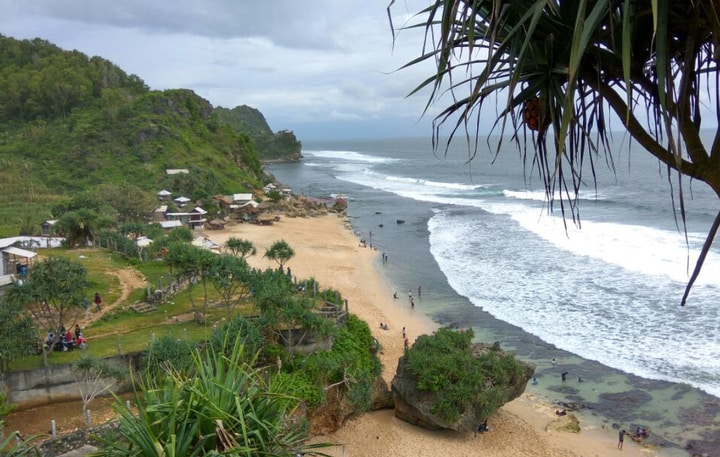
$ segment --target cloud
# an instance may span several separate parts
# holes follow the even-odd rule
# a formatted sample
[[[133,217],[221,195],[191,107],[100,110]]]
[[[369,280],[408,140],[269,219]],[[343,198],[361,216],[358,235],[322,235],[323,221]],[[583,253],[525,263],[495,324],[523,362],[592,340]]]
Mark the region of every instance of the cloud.
[[[275,0],[266,2],[237,0],[173,0],[163,1],[131,0],[0,0],[0,33],[20,39],[40,37],[67,49],[76,49],[89,55],[100,55],[141,78],[153,89],[189,88],[216,106],[232,107],[245,104],[260,109],[274,130],[291,129],[302,138],[305,126],[313,125],[313,135],[319,132],[326,138],[339,131],[355,132],[356,137],[377,135],[378,126],[415,135],[430,135],[430,128],[418,126],[417,122],[427,100],[424,96],[405,97],[411,90],[432,72],[430,66],[394,71],[421,53],[423,38],[420,32],[403,31],[394,43],[384,1],[348,0]],[[422,0],[408,0],[393,7],[395,28],[404,23],[412,13],[423,8]],[[343,123],[353,124],[352,129],[339,126]]]

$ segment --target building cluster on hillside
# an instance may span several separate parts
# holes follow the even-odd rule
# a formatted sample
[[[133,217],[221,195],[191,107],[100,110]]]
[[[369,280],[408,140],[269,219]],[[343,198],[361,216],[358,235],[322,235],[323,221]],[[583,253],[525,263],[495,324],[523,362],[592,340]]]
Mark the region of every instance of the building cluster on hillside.
[[[156,193],[160,205],[153,211],[150,223],[155,223],[167,230],[179,227],[186,227],[193,231],[208,229],[214,230],[223,229],[227,222],[233,221],[255,222],[261,224],[272,224],[279,217],[268,212],[273,207],[269,201],[258,202],[253,193],[235,193],[231,195],[217,195],[212,198],[220,208],[220,215],[213,219],[208,220],[208,211],[193,203],[191,199],[182,195],[174,198],[171,191],[164,189]],[[35,248],[57,247],[61,245],[64,238],[56,235],[53,229],[58,219],[45,220],[40,226],[40,236],[32,237],[17,237],[0,239],[0,295],[4,286],[11,284],[15,280],[24,278],[36,257]],[[279,188],[273,184],[268,184],[262,190],[261,195],[277,192],[287,199],[292,193],[291,189]],[[206,236],[199,236],[193,243],[211,250],[219,247]],[[139,248],[147,246],[153,241],[143,235],[136,239]],[[189,173],[186,169],[168,169],[167,174]]]

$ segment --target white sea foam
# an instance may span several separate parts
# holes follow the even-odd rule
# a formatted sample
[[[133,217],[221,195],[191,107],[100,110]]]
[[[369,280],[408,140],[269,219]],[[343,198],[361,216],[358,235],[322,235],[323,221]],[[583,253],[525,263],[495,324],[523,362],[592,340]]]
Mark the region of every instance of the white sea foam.
[[[355,151],[343,150],[303,150],[303,155],[308,157],[310,159],[315,158],[332,159],[353,161],[377,164],[382,163],[389,163],[396,162],[399,160],[395,159],[360,153]]]
[[[334,167],[337,179],[362,185],[379,190],[390,192],[402,197],[424,202],[442,204],[482,207],[484,203],[479,197],[484,193],[490,193],[497,194],[498,192],[484,185],[430,181],[418,178],[412,178],[392,176],[374,172],[369,169],[357,170],[351,170],[344,166]]]
[[[714,304],[717,288],[699,285],[695,291],[699,299],[692,311],[678,306],[679,297],[672,293],[682,289],[682,284],[652,275],[628,273],[624,267],[609,265],[602,259],[590,259],[571,250],[553,250],[543,246],[549,241],[528,232],[519,224],[500,222],[497,218],[468,214],[456,215],[440,210],[429,222],[431,251],[450,284],[456,291],[501,320],[514,324],[550,343],[588,359],[648,378],[690,383],[714,395],[720,396],[720,337],[717,332],[708,332],[707,322],[718,322],[720,314]],[[656,261],[650,253],[649,262]]]
[[[526,200],[542,202],[548,201],[545,191],[530,190],[520,191],[506,189],[502,191],[506,197],[521,200]],[[601,192],[589,191],[585,191],[580,191],[577,196],[573,195],[570,195],[570,199],[588,200],[595,201],[603,200],[606,198]],[[559,192],[555,191],[553,197],[554,200],[559,201],[560,199],[567,200],[568,196]]]
[[[556,247],[583,256],[587,256],[620,266],[627,270],[643,274],[660,275],[679,282],[687,282],[700,252],[698,248],[704,240],[704,233],[688,233],[689,248],[685,241],[684,235],[678,232],[636,225],[600,222],[584,219],[581,229],[569,222],[566,229],[560,216],[544,213],[540,218],[537,210],[527,210],[514,213],[510,215],[520,226],[550,242]],[[716,252],[709,252],[697,284],[713,284],[720,287],[720,262]]]

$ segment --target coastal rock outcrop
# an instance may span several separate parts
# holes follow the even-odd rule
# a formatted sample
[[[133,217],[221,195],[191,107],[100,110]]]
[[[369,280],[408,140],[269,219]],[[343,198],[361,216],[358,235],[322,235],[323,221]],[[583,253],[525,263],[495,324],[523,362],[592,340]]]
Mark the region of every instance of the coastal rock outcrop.
[[[457,420],[449,421],[434,412],[433,407],[434,394],[430,392],[419,390],[417,377],[407,367],[405,356],[399,359],[396,374],[391,385],[395,408],[395,417],[414,425],[429,429],[451,429],[457,431],[472,431],[479,422],[479,418],[485,416],[479,409],[488,405],[479,405],[468,402],[460,408],[461,412]],[[508,402],[520,396],[524,391],[528,381],[534,373],[534,366],[520,361],[524,371],[521,376],[515,377],[504,383],[494,380],[488,380],[499,397]],[[477,357],[489,351],[495,351],[504,354],[497,343],[492,345],[477,343],[472,345],[473,355]]]
[[[575,415],[571,413],[559,417],[550,422],[546,427],[547,431],[579,433],[580,431],[579,421]]]

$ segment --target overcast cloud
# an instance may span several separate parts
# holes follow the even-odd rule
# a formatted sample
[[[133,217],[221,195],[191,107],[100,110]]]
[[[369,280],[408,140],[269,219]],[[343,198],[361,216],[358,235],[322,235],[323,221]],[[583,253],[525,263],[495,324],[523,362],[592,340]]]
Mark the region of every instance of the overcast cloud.
[[[0,0],[0,34],[19,39],[42,38],[68,50],[75,49],[91,56],[101,56],[143,79],[152,89],[189,88],[216,106],[231,107],[245,104],[261,110],[273,130],[292,129],[301,140],[332,138],[357,138],[399,136],[430,136],[430,115],[420,118],[427,99],[422,95],[406,98],[407,94],[431,73],[431,67],[394,71],[421,52],[422,34],[403,31],[394,46],[386,10],[389,0],[176,0],[158,1],[136,0]],[[393,7],[395,26],[401,24],[426,3],[421,0],[400,0]]]

